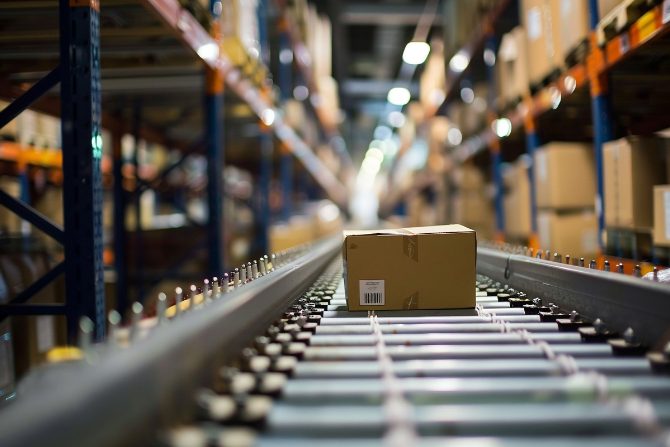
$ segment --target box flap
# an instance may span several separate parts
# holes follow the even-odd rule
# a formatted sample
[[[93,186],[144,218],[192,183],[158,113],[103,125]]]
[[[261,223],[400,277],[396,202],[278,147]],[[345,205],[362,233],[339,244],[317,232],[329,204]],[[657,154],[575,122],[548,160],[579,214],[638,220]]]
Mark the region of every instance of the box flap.
[[[440,234],[449,233],[464,233],[473,232],[475,231],[462,225],[456,224],[452,224],[450,225],[424,226],[422,227],[412,227],[405,229],[413,234],[427,234],[436,233]]]

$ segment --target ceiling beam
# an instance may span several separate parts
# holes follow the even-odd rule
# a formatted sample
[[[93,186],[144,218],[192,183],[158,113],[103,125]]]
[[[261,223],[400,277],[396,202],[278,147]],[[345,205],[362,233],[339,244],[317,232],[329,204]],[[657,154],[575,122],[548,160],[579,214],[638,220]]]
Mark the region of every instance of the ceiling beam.
[[[424,4],[389,4],[388,2],[372,3],[361,3],[357,2],[348,4],[341,8],[340,20],[345,24],[350,25],[386,25],[405,26],[417,24],[423,12],[424,8]],[[441,13],[438,12],[434,21],[434,26],[442,23]]]

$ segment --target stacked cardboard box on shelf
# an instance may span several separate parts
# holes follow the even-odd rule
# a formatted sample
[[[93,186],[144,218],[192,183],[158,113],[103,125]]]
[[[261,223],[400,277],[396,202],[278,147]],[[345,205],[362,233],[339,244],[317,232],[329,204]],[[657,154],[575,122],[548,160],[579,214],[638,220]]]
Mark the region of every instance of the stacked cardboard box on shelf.
[[[533,162],[534,182],[536,195],[538,234],[542,248],[566,255],[589,257],[595,254],[598,248],[597,221],[594,209],[596,192],[595,167],[592,148],[589,144],[570,142],[553,142],[536,149]]]
[[[654,215],[653,238],[654,246],[666,247],[670,247],[670,185],[657,185],[653,187],[654,200],[653,215]]]
[[[553,71],[562,67],[564,63],[560,49],[556,46],[560,38],[560,29],[556,22],[556,18],[560,16],[557,2],[549,0],[522,0],[521,7],[521,21],[526,34],[526,40],[528,60],[528,77],[531,85],[541,84],[546,77],[550,75]]]
[[[526,158],[522,157],[510,166],[504,173],[504,181],[506,192],[504,200],[505,232],[507,236],[513,239],[526,239],[531,235],[532,229],[530,180],[528,174],[529,162]]]
[[[495,217],[493,207],[493,202],[487,191],[487,184],[481,170],[474,165],[466,164],[457,169],[454,173],[453,178],[458,190],[452,197],[452,213],[453,221],[466,226],[475,230],[481,239],[489,239],[493,238],[495,230]]]
[[[605,143],[603,147],[603,152],[605,223],[607,227],[649,232],[653,225],[653,186],[665,183],[666,177],[664,161],[668,140],[655,137],[643,137],[633,136]]]
[[[528,76],[526,38],[525,30],[519,26],[503,36],[501,42],[496,62],[498,88],[497,90],[499,95],[498,100],[501,106],[512,102],[519,98],[527,95],[529,85]]]

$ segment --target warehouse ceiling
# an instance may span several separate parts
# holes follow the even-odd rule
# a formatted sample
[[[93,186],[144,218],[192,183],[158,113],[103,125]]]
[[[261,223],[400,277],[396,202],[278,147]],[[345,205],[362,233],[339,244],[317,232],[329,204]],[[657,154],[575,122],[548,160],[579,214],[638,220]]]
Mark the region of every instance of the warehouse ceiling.
[[[425,0],[368,0],[364,1],[352,0],[318,0],[314,2],[322,13],[330,18],[333,28],[333,76],[339,81],[343,109],[353,111],[369,102],[385,101],[388,92],[398,75],[402,59],[402,52],[406,43],[410,41],[426,4]],[[442,20],[438,10],[438,15],[434,18],[433,33],[439,30]],[[414,91],[419,88],[415,84]]]

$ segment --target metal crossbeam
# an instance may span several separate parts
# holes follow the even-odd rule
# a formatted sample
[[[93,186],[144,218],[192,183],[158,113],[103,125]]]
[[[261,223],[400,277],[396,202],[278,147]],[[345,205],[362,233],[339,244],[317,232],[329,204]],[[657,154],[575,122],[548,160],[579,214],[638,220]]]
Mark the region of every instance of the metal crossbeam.
[[[63,260],[50,270],[13,298],[9,304],[19,304],[24,303],[27,301],[37,293],[54,280],[65,271],[65,262]]]
[[[67,311],[67,306],[63,304],[9,304],[5,305],[0,305],[0,319],[3,319],[8,316],[13,315],[65,315]]]
[[[61,77],[61,70],[59,65],[37,82],[24,93],[13,101],[0,112],[0,128],[2,128],[14,119],[40,97],[58,84]]]
[[[65,238],[63,228],[35,209],[1,190],[0,191],[0,205],[4,206],[21,218],[27,221],[52,238],[62,244]]]

